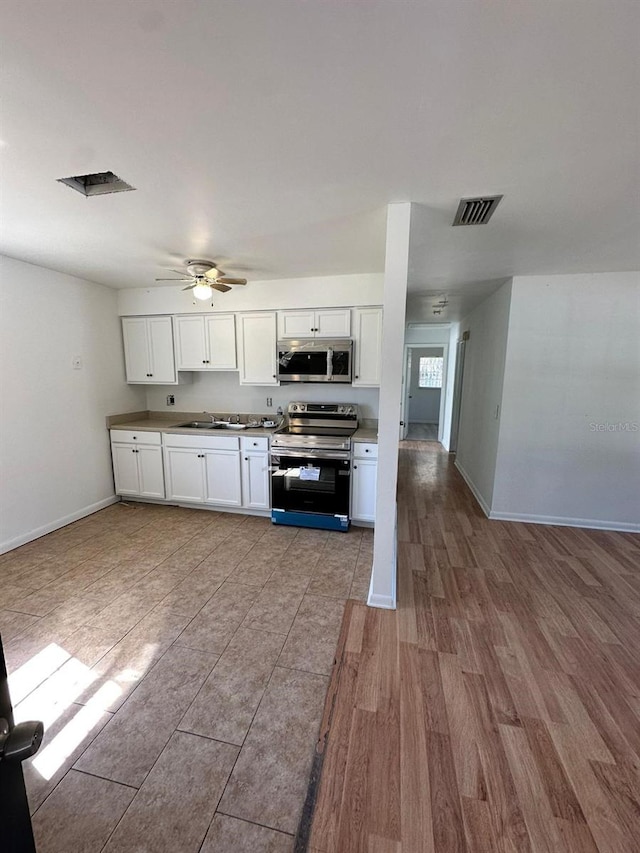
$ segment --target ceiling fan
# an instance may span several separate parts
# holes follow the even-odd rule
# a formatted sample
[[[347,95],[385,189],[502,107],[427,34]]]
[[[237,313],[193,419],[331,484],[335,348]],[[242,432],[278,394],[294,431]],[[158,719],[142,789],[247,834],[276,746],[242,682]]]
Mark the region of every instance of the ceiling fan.
[[[206,300],[212,296],[212,291],[226,292],[231,290],[230,285],[247,285],[247,280],[243,278],[235,278],[229,277],[213,262],[205,260],[186,260],[186,276],[182,271],[171,270],[181,276],[181,278],[156,278],[155,281],[187,281],[192,282],[183,289],[184,291],[191,290],[197,299]]]

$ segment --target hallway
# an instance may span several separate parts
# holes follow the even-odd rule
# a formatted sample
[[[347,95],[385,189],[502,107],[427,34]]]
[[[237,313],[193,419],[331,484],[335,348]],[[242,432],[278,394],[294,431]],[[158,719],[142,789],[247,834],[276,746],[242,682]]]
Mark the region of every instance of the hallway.
[[[627,853],[638,848],[640,832],[640,537],[631,534],[489,521],[484,516],[446,453],[435,445],[403,441],[400,453],[399,500],[399,602],[397,612],[375,610],[353,601],[347,605],[322,731],[328,732],[309,850],[326,853],[455,853],[459,851],[531,853]]]

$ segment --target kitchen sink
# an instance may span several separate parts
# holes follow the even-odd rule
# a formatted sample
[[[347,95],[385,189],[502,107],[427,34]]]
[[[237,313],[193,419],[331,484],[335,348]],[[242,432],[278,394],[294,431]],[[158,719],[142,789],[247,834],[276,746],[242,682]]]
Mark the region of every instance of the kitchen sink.
[[[221,422],[214,422],[208,421],[204,422],[196,421],[176,425],[176,428],[189,428],[205,430],[218,429],[240,430],[246,428],[246,424],[241,424]]]
[[[182,428],[205,429],[212,429],[219,428],[225,426],[222,424],[215,424],[210,421],[204,422],[194,421],[176,425],[176,428]]]

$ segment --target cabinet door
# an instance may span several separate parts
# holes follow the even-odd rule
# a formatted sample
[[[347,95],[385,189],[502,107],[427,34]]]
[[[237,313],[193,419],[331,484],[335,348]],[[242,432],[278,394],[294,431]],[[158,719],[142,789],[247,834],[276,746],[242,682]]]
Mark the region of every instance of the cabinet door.
[[[172,318],[164,316],[147,318],[148,328],[149,356],[151,377],[148,381],[155,383],[175,383],[176,379],[173,338]]]
[[[247,451],[242,453],[242,505],[247,508],[262,509],[269,509],[270,505],[269,484],[269,467],[268,454],[261,452]]]
[[[342,338],[349,337],[351,332],[351,314],[350,309],[320,309],[315,312],[315,321],[314,325],[315,333],[315,337],[334,338]]]
[[[137,452],[139,448],[129,444],[114,444],[111,445],[116,494],[123,495],[139,495],[140,491],[137,458],[139,454]]]
[[[369,521],[375,521],[376,494],[377,462],[373,460],[358,460],[353,463],[352,478],[352,503],[351,516],[354,520]]]
[[[202,370],[208,367],[208,356],[206,340],[206,334],[204,318],[200,316],[177,316],[175,320],[177,369],[186,370]]]
[[[237,316],[239,337],[238,354],[239,358],[240,384],[257,385],[277,385],[276,356],[276,312],[261,312],[253,314],[241,314]]]
[[[312,310],[301,310],[299,311],[286,311],[280,312],[279,317],[280,324],[279,329],[279,337],[293,339],[314,337],[315,327],[315,312]]]
[[[382,308],[354,309],[355,331],[355,367],[352,385],[357,386],[379,386],[381,374],[382,338]]]
[[[123,318],[122,323],[125,358],[126,374],[127,382],[150,382],[149,376],[150,370],[147,337],[147,325],[146,318]]]
[[[228,451],[212,450],[205,452],[206,464],[206,502],[232,506],[241,506],[241,498],[240,452],[236,451]]]
[[[208,315],[205,319],[208,343],[208,365],[209,369],[230,370],[237,370],[235,320],[235,314]]]
[[[159,446],[139,446],[137,456],[138,463],[139,493],[142,496],[160,498],[164,499],[165,493],[162,451]]]
[[[204,502],[205,493],[204,470],[204,453],[198,449],[175,448],[165,448],[165,457],[167,477],[167,498],[200,503]]]

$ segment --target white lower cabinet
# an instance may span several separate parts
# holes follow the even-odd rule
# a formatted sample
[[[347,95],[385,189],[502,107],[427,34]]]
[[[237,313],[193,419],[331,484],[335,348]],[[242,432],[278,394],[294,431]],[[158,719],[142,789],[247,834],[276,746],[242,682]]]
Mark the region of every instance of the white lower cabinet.
[[[241,442],[242,499],[243,507],[254,509],[262,509],[266,510],[270,508],[270,478],[268,448],[268,439],[264,438],[242,437]]]
[[[230,506],[242,506],[239,441],[237,437],[178,435],[165,435],[165,446],[164,450],[167,474],[167,499],[194,503],[206,503]]]
[[[377,470],[377,445],[373,443],[365,443],[355,442],[354,447],[354,457],[352,471],[351,516],[353,521],[375,522]]]
[[[229,506],[241,506],[242,500],[240,465],[240,455],[238,451],[209,450],[205,451],[205,502]]]
[[[142,433],[128,441],[119,440],[117,432],[113,430],[112,435],[116,434],[116,440],[112,440],[111,446],[116,494],[124,496],[138,496],[164,499],[165,495],[164,474],[162,452],[159,441],[159,434],[153,433],[146,434]],[[145,443],[145,436],[151,436],[151,442],[157,435],[157,444]]]
[[[184,448],[168,447],[165,451],[165,456],[167,472],[167,498],[177,500],[190,502],[203,503],[205,499],[204,464],[204,454],[201,450]]]

